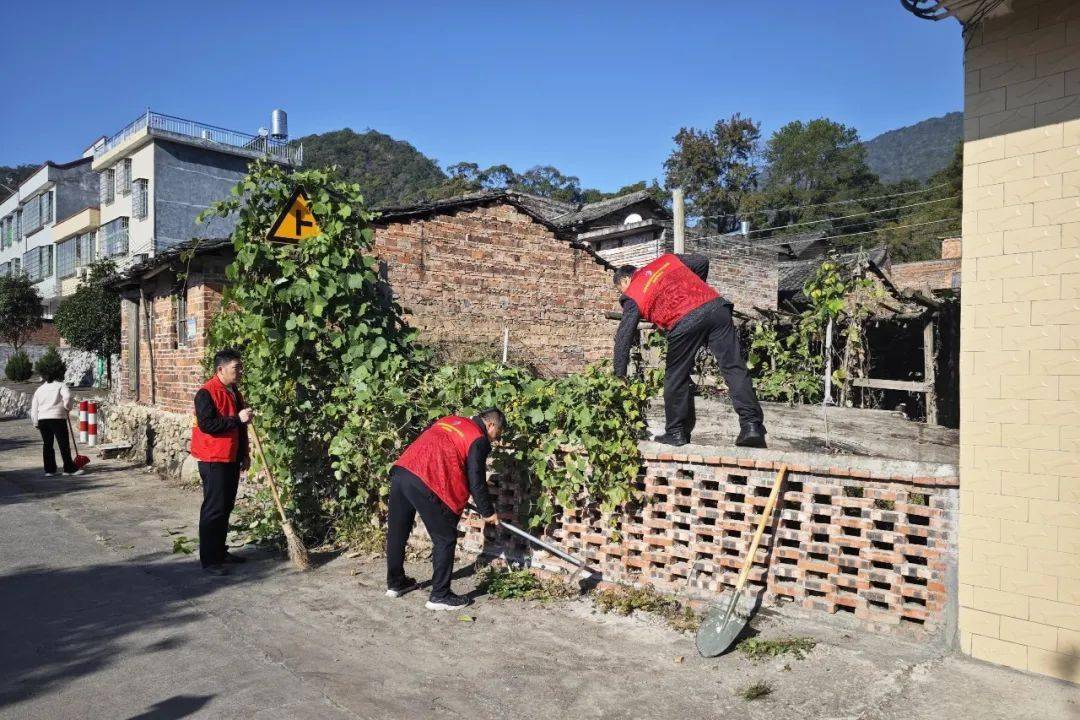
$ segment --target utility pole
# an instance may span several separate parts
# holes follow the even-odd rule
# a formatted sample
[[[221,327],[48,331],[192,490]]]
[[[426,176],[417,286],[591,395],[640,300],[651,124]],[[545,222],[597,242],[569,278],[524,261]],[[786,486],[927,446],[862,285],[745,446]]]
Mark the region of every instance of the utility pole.
[[[674,253],[680,254],[685,252],[685,214],[684,193],[682,188],[674,188],[672,192],[674,223]]]

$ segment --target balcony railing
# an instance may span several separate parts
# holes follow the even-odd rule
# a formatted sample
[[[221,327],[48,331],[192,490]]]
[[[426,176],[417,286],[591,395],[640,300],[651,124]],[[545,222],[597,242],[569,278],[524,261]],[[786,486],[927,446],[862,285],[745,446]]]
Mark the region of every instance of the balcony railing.
[[[301,166],[303,158],[303,144],[285,142],[262,135],[253,135],[150,111],[147,111],[103,143],[94,153],[96,159],[119,145],[133,135],[143,130],[147,130],[201,140],[210,145],[222,145],[269,157],[280,162]]]

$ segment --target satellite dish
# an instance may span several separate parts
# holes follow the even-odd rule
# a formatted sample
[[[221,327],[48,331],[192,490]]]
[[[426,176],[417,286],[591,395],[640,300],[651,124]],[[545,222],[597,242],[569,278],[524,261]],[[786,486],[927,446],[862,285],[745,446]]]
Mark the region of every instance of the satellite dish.
[[[641,215],[636,213],[632,213],[626,217],[624,221],[624,225],[628,225],[644,221]]]

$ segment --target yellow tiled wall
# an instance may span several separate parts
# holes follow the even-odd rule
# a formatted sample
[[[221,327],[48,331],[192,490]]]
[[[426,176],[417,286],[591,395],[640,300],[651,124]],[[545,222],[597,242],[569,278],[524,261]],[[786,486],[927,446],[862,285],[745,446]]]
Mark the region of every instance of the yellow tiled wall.
[[[1080,2],[1073,0],[1013,0],[1013,11],[969,33],[965,55],[965,115],[961,386],[960,638],[963,650],[981,659],[1080,683]]]

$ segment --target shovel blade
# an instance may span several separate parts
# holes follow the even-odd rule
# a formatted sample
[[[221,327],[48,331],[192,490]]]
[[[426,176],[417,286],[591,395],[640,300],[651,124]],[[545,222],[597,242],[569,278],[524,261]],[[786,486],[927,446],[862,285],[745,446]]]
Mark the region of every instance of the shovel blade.
[[[729,649],[745,628],[749,620],[749,614],[744,608],[744,594],[740,592],[734,595],[728,603],[713,605],[707,612],[696,635],[696,645],[701,657],[717,657]]]

